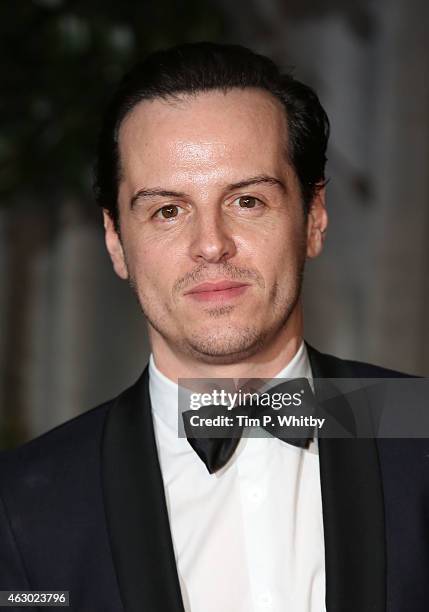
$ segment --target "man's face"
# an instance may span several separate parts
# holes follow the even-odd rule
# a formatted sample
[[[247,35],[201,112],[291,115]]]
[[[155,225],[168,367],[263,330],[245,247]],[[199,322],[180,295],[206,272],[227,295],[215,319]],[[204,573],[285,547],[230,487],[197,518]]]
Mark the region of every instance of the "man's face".
[[[302,201],[297,177],[287,158],[287,123],[281,103],[267,93],[256,89],[235,90],[227,92],[207,92],[173,101],[156,100],[139,103],[126,118],[120,128],[119,143],[122,176],[119,188],[120,240],[109,216],[105,214],[106,241],[117,274],[131,282],[148,321],[152,345],[162,344],[174,352],[193,356],[206,363],[230,363],[255,354],[288,324],[297,306],[305,257],[317,255],[321,247],[320,228],[326,221],[322,194],[316,198],[308,222],[304,218]]]

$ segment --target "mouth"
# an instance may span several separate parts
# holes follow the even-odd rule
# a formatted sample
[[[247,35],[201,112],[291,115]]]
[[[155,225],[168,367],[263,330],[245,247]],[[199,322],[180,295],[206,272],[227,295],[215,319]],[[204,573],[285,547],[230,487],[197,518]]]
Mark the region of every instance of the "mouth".
[[[202,302],[214,301],[221,302],[233,299],[243,294],[248,289],[249,285],[244,283],[224,280],[226,281],[214,282],[212,283],[208,282],[198,285],[185,293],[186,296],[194,300]]]

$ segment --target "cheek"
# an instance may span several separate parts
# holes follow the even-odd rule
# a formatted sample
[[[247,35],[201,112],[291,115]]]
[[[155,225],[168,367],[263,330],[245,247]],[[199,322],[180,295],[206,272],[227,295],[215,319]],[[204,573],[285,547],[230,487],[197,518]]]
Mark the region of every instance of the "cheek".
[[[289,227],[277,228],[270,232],[259,232],[247,240],[240,241],[240,248],[237,252],[248,256],[250,261],[258,268],[263,275],[274,276],[277,278],[297,267],[305,256],[306,248],[306,236],[304,228],[298,227],[292,231]]]
[[[155,266],[158,259],[156,251],[142,240],[130,239],[124,243],[125,247],[124,250],[128,269],[130,276],[134,283],[139,289],[139,293],[143,292],[156,281],[157,277],[155,270]]]
[[[157,302],[158,303],[167,301],[171,298],[173,286],[179,276],[179,269],[178,258],[180,255],[171,248],[166,249],[165,245],[158,240],[153,240],[149,239],[134,241],[130,243],[126,252],[127,264],[131,279],[139,294],[143,301]]]

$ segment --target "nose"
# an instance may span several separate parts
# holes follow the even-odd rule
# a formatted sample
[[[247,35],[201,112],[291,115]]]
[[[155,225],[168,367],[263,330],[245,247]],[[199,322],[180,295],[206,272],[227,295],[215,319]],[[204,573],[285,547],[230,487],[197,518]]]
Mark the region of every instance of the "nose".
[[[190,254],[193,259],[198,262],[205,261],[205,262],[214,263],[226,261],[235,255],[236,251],[236,246],[226,221],[219,210],[213,210],[209,211],[205,211],[196,218],[192,230],[192,234],[190,246]]]

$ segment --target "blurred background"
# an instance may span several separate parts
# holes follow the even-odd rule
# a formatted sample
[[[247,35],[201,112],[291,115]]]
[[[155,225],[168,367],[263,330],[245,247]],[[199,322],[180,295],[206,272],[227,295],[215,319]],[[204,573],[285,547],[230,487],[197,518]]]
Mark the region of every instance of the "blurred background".
[[[14,446],[117,394],[137,378],[149,356],[144,320],[127,285],[115,277],[104,249],[101,216],[91,194],[93,156],[103,107],[122,73],[147,52],[180,42],[202,40],[240,43],[266,54],[316,89],[331,119],[332,131],[328,165],[330,226],[324,256],[308,265],[305,287],[306,339],[322,351],[429,376],[429,38],[429,3],[425,0],[186,0],[32,0],[0,4],[1,83],[0,184],[0,448]]]

